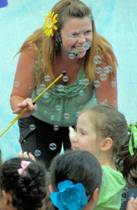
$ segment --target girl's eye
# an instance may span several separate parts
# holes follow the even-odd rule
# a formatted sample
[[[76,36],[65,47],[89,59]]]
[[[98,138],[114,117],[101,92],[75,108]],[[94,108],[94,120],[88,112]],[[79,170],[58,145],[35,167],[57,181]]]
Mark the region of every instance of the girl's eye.
[[[81,132],[81,135],[86,135],[86,133],[85,132]]]
[[[77,134],[80,135],[86,135],[86,132],[84,130],[80,129],[75,129]]]
[[[83,131],[79,131],[79,134],[83,136],[84,135],[85,135],[87,134]]]

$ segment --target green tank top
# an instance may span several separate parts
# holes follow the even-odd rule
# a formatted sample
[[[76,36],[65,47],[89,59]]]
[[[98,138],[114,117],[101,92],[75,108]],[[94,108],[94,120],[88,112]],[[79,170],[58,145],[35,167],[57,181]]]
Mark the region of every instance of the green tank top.
[[[61,85],[63,84],[56,85],[45,93],[42,98],[40,98],[37,102],[37,111],[35,111],[32,115],[38,119],[53,125],[56,126],[61,126],[63,127],[71,125],[75,125],[77,117],[79,113],[82,109],[87,107],[91,107],[97,104],[95,93],[93,86],[93,81],[89,81],[85,76],[85,74],[83,68],[81,68],[79,72],[76,80],[74,83],[67,85]],[[41,84],[33,91],[32,98],[36,97],[42,89],[43,84]],[[35,69],[36,72],[39,69]]]

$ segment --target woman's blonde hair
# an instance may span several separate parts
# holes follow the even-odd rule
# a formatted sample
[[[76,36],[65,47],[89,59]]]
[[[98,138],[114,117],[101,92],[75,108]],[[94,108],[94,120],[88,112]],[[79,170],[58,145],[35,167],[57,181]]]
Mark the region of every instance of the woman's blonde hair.
[[[116,59],[111,46],[103,37],[96,33],[95,25],[91,11],[88,6],[85,5],[82,1],[76,0],[61,0],[57,3],[56,3],[52,10],[56,14],[58,14],[58,19],[57,26],[58,30],[55,33],[53,37],[46,37],[43,32],[43,28],[41,28],[36,31],[25,41],[20,50],[20,52],[31,46],[35,47],[38,54],[39,63],[39,67],[37,83],[39,84],[41,81],[44,75],[50,75],[51,78],[54,79],[53,67],[53,63],[55,58],[58,51],[57,47],[55,42],[56,42],[55,38],[57,34],[60,34],[61,29],[62,29],[65,22],[67,20],[74,17],[81,18],[87,16],[91,18],[93,32],[92,37],[93,35],[92,45],[91,49],[87,52],[84,63],[85,69],[86,74],[88,79],[94,80],[95,78],[95,65],[93,61],[95,55],[97,54],[101,56],[105,62],[107,64],[112,66],[112,74],[115,74],[116,64],[117,64]]]

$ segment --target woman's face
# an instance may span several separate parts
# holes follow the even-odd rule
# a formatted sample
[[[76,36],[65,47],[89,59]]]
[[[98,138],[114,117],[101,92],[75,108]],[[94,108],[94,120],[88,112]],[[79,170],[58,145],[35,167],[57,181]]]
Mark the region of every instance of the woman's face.
[[[73,52],[75,53],[77,58],[83,58],[85,55],[87,51],[91,46],[92,38],[92,25],[90,17],[86,16],[83,18],[69,18],[65,23],[61,31],[62,45],[63,46],[62,48],[65,52],[69,54],[69,53]]]

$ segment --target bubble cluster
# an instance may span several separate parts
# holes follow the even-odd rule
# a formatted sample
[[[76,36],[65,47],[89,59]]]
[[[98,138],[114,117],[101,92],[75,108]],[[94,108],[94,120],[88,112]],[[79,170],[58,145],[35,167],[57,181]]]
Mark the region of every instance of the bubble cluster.
[[[101,82],[99,80],[95,80],[94,82],[94,86],[95,88],[99,88],[101,86]]]
[[[106,81],[108,76],[107,75],[106,73],[101,73],[100,76],[100,80],[102,81]]]
[[[45,83],[46,82],[50,82],[51,80],[51,79],[50,75],[45,75],[44,78]]]
[[[89,79],[85,78],[87,79],[80,79],[78,82],[79,86],[80,85],[88,86],[89,84]]]
[[[108,73],[109,75],[112,71],[112,67],[109,65],[108,65],[104,67],[96,66],[96,73],[99,74],[100,80],[103,81],[107,80],[108,76]]]
[[[99,55],[95,55],[97,56],[94,56],[93,61],[93,63],[97,65],[97,64],[101,64],[102,63],[102,59]]]
[[[104,73],[108,74],[112,72],[112,66],[108,65],[106,66],[105,66],[103,70],[104,72]]]

